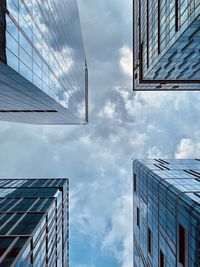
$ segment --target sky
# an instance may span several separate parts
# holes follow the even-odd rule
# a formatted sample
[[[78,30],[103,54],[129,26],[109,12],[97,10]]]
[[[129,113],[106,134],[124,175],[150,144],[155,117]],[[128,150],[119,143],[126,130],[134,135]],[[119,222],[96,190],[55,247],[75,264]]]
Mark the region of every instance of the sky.
[[[199,120],[200,108],[200,96],[198,92],[149,92],[133,93],[132,88],[132,4],[132,0],[103,0],[99,1],[89,0],[78,0],[79,7],[89,72],[89,124],[85,126],[40,126],[1,122],[0,129],[0,169],[2,178],[27,177],[69,177],[70,181],[70,267],[132,267],[132,159],[139,158],[188,158],[199,157],[200,145],[200,124]]]

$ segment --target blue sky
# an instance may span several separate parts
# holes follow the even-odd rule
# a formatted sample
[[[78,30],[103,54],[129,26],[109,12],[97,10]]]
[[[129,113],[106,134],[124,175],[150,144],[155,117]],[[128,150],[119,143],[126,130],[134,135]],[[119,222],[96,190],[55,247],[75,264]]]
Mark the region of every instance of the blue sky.
[[[174,92],[150,92],[133,93],[131,80],[132,54],[131,20],[132,12],[131,0],[103,0],[99,1],[89,0],[79,1],[79,6],[89,71],[89,93],[90,121],[87,126],[37,126],[2,122],[0,129],[0,161],[1,177],[70,177],[70,261],[72,267],[132,267],[132,197],[131,193],[132,165],[132,158],[152,158],[156,157],[171,158],[184,158],[199,157],[200,145],[199,117],[200,111],[200,93]]]

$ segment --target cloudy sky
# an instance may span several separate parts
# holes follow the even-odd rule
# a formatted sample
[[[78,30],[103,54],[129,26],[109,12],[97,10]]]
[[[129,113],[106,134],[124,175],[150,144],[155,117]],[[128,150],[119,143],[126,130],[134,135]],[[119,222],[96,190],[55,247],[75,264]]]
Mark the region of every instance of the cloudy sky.
[[[0,132],[0,161],[1,177],[70,177],[70,259],[72,267],[132,267],[132,197],[131,193],[132,165],[132,158],[152,158],[156,157],[171,158],[181,158],[198,157],[200,149],[200,124],[199,120],[200,108],[200,93],[193,93],[177,92],[133,93],[131,79],[131,56],[132,38],[131,19],[132,13],[131,0],[103,0],[99,1],[89,0],[79,1],[79,6],[88,64],[89,68],[90,114],[90,123],[86,126],[39,126],[9,123],[1,123]]]

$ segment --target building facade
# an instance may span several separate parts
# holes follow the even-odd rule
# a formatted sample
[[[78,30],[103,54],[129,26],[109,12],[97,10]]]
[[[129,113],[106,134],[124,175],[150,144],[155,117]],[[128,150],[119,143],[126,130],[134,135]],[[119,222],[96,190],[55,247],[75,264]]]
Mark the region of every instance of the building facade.
[[[69,267],[69,203],[68,194],[69,188],[68,179],[0,179],[0,266],[10,266],[15,267],[30,266]]]
[[[77,1],[63,0],[1,0],[0,3],[0,120],[38,124],[85,124],[88,120],[88,74],[83,41],[82,36]]]
[[[153,267],[200,267],[200,160],[167,160],[155,159],[153,160],[135,160],[133,163],[133,242],[134,246],[133,257],[134,261],[133,266],[138,267],[146,266]]]
[[[199,0],[155,0],[134,0],[134,6],[133,11],[134,17],[133,22],[134,64],[134,90],[200,90],[200,4]]]

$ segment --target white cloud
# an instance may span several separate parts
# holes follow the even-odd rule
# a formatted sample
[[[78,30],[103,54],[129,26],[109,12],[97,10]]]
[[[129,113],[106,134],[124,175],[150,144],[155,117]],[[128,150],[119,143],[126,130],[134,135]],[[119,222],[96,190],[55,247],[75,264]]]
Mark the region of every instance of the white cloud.
[[[175,158],[179,159],[190,158],[199,158],[200,156],[200,141],[194,141],[188,138],[183,138],[182,140],[181,138],[179,145],[178,143],[177,149],[175,153]]]
[[[88,266],[88,265],[83,264],[79,264],[75,267],[95,267],[95,265],[93,265],[93,264]]]
[[[147,158],[152,159],[157,158],[161,158],[165,159],[163,158],[168,158],[168,156],[159,150],[156,146],[154,146],[150,147],[147,151]]]
[[[107,101],[105,105],[99,113],[99,115],[101,118],[105,118],[106,120],[106,117],[110,119],[112,119],[117,115],[116,108],[116,104],[111,102],[112,101]]]
[[[70,221],[72,228],[70,242],[75,233],[79,233],[79,240],[86,236],[91,243],[100,243],[104,254],[111,254],[118,260],[122,267],[132,267],[132,206],[131,183],[131,157],[190,157],[199,156],[200,146],[200,135],[196,134],[200,127],[199,117],[200,111],[200,93],[150,92],[133,93],[131,80],[132,72],[131,33],[131,27],[126,21],[131,19],[131,0],[104,0],[100,1],[86,0],[80,2],[83,25],[83,31],[86,43],[90,83],[90,121],[88,126],[84,127],[51,126],[45,127],[29,126],[1,123],[0,132],[0,168],[2,177],[25,177],[29,176],[36,177],[62,176],[70,178],[70,190],[71,194],[70,203]],[[83,263],[77,258],[73,266],[90,266],[86,256]],[[71,250],[77,250],[76,246],[72,245]],[[97,254],[102,252],[98,247]],[[64,101],[67,103],[68,95]],[[102,14],[101,19],[98,14]]]
[[[120,266],[124,267],[128,267],[132,266],[132,253],[133,249],[132,244],[132,212],[130,212],[132,209],[132,196],[122,196],[118,201],[118,209],[115,210],[112,215],[112,227],[105,237],[102,246],[102,248],[108,252],[113,253],[122,265]],[[120,245],[122,241],[122,246],[118,246]],[[121,249],[118,248],[121,247]]]
[[[134,133],[131,137],[130,135],[130,139],[129,143],[131,148],[132,146],[132,149],[137,150],[135,149],[140,149],[145,146],[145,143],[148,138],[147,134],[146,133],[134,132]],[[131,136],[131,133],[130,134]]]
[[[81,142],[87,145],[91,143],[90,136],[88,135],[84,136],[83,135],[80,139],[80,143]]]
[[[123,46],[120,50],[120,54],[121,56],[120,61],[120,65],[124,73],[129,76],[132,77],[133,73],[133,55],[132,51],[129,47],[125,46]]]

